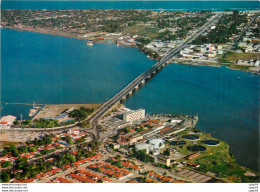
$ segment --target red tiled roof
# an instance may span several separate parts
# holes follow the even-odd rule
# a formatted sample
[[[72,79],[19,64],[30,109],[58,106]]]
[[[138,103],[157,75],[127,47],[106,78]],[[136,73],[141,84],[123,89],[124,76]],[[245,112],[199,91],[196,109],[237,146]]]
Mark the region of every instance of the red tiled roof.
[[[24,170],[19,169],[15,169],[17,170],[12,171],[12,173],[22,172]]]
[[[159,120],[151,119],[147,121],[157,124],[161,122]]]
[[[158,183],[158,182],[152,179],[148,178],[146,178],[146,182],[151,183]]]
[[[114,174],[116,178],[120,178],[124,176],[123,175],[119,173],[116,173]]]
[[[175,181],[171,178],[169,177],[165,177],[160,180],[162,181],[167,182],[171,182]]]
[[[134,180],[127,182],[130,183],[140,183]]]
[[[72,164],[76,166],[80,164],[85,163],[87,161],[91,161],[93,159],[97,159],[103,155],[98,154],[93,156],[92,157],[86,158],[82,160],[76,161],[78,162],[72,163]]]
[[[28,179],[20,181],[20,183],[30,183],[34,181],[34,178],[29,178],[31,179]]]
[[[136,170],[140,170],[141,168],[138,166],[133,166],[132,169]]]
[[[55,169],[50,171],[44,174],[49,175],[55,173],[61,170],[61,168],[57,168]]]
[[[72,178],[85,183],[96,183],[98,182],[94,181],[91,179],[87,177],[83,176],[79,176],[75,174],[70,174],[70,175]]]
[[[61,183],[74,183],[62,177],[57,177],[59,178],[55,179]]]
[[[161,133],[166,131],[170,129],[171,129],[171,127],[167,127],[160,130]]]
[[[193,154],[187,157],[188,159],[192,159],[199,156],[200,154],[201,153],[197,153]]]
[[[28,155],[24,155],[20,157],[26,158],[27,156],[27,158],[31,157],[30,154],[26,154]]]
[[[67,169],[71,168],[71,166],[69,165],[63,165],[64,168]]]
[[[177,180],[173,181],[173,183],[186,183],[184,181],[180,180]]]
[[[163,176],[159,174],[154,174],[154,177],[161,179],[163,178]]]

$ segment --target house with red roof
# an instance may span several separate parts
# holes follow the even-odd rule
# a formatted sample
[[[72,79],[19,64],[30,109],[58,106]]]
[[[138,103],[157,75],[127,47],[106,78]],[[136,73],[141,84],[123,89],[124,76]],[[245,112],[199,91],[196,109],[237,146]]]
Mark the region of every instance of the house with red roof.
[[[19,183],[32,183],[34,180],[34,178],[30,178],[30,179],[23,180],[18,182]]]
[[[59,177],[55,180],[59,183],[74,183],[62,177]]]

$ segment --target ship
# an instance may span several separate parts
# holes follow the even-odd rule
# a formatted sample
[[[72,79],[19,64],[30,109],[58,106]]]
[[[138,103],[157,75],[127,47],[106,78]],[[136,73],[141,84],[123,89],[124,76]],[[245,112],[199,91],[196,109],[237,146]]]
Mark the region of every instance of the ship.
[[[93,42],[91,41],[89,41],[85,43],[89,46],[93,46]]]
[[[36,115],[36,113],[42,108],[40,106],[36,106],[35,103],[34,101],[33,107],[31,110],[30,108],[29,117],[34,117],[32,116]]]

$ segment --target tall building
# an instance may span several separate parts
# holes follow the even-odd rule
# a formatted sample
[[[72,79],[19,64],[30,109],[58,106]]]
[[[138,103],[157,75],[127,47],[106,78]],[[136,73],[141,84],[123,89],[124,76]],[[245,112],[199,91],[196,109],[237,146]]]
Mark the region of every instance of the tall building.
[[[143,119],[145,118],[145,109],[137,109],[139,110],[131,111],[127,112],[123,114],[123,120],[126,122],[131,122]]]

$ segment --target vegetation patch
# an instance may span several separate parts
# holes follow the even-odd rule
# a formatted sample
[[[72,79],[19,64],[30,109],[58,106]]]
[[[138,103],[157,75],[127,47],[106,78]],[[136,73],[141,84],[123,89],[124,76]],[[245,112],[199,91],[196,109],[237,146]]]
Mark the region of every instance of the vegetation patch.
[[[159,36],[158,35],[159,28],[155,26],[148,26],[142,25],[140,26],[134,26],[126,28],[123,31],[123,33],[133,36],[134,35],[149,37],[149,38],[154,39]]]
[[[237,62],[237,60],[240,60],[238,59],[243,60],[260,59],[260,57],[259,53],[234,53],[226,55],[225,59],[229,62]]]

